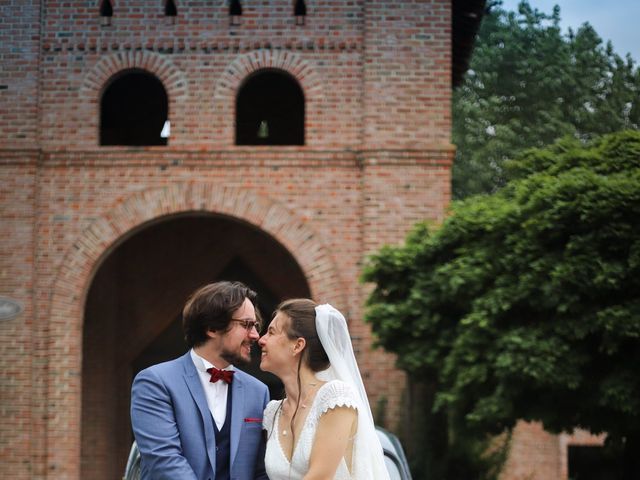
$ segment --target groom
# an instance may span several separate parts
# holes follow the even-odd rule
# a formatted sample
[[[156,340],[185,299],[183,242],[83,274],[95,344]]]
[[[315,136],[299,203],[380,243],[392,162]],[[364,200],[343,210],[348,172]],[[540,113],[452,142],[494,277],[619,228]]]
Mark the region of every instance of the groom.
[[[262,421],[263,411],[269,399],[267,386],[233,366],[249,363],[251,346],[259,337],[260,325],[256,318],[255,293],[240,282],[218,282],[201,287],[191,297],[183,309],[183,331],[190,350],[180,358],[145,369],[136,376],[132,387],[131,418],[134,433],[141,455],[141,479],[202,480],[234,480],[267,479],[264,467],[264,442],[262,434]]]

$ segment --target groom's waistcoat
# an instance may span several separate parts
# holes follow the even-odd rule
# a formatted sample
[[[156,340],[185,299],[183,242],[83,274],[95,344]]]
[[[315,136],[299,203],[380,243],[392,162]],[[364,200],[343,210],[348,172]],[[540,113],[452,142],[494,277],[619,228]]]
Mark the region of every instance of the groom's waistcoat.
[[[211,418],[213,424],[216,440],[216,467],[215,480],[230,480],[230,428],[232,412],[232,390],[231,385],[229,385],[227,397],[227,402],[225,422],[219,431],[212,415]]]

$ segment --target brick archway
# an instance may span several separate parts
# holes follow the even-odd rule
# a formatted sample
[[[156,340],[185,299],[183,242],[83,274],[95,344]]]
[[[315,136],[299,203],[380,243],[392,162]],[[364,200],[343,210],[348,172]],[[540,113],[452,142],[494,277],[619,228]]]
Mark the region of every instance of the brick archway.
[[[324,90],[324,83],[322,77],[314,66],[300,55],[287,50],[274,50],[260,49],[239,56],[226,67],[217,82],[214,95],[215,110],[219,112],[223,118],[235,118],[235,101],[237,93],[245,79],[254,72],[264,69],[276,69],[285,71],[298,81],[304,93],[307,116],[306,124],[315,124],[322,115],[322,99],[326,97]],[[224,130],[224,136],[230,145],[234,143],[234,124],[227,124]],[[313,143],[313,138],[310,139],[309,143]]]
[[[100,111],[100,98],[108,80],[118,73],[130,69],[140,69],[155,75],[161,82],[166,90],[169,102],[169,118],[173,117],[181,104],[184,104],[188,93],[188,84],[185,74],[174,65],[171,61],[156,53],[148,51],[125,51],[102,57],[84,77],[80,91],[80,101],[89,104],[88,110],[92,112],[88,119],[88,126],[96,137],[96,144],[98,135]]]
[[[119,71],[136,68],[145,70],[157,76],[166,88],[169,96],[176,98],[186,96],[188,92],[185,74],[167,59],[156,53],[148,51],[125,51],[102,57],[86,75],[82,84],[82,90],[94,99],[98,97],[108,79]]]
[[[338,304],[346,304],[340,278],[332,257],[319,236],[312,228],[281,204],[267,197],[236,188],[221,187],[208,183],[185,183],[139,192],[120,202],[92,224],[70,248],[57,274],[52,294],[49,321],[49,332],[47,400],[48,412],[46,424],[47,448],[47,470],[57,479],[78,479],[79,474],[82,372],[81,367],[84,303],[92,280],[102,261],[125,239],[136,233],[140,226],[176,214],[192,212],[209,212],[242,219],[272,236],[288,250],[299,264],[308,280],[313,296],[320,300],[331,299]]]

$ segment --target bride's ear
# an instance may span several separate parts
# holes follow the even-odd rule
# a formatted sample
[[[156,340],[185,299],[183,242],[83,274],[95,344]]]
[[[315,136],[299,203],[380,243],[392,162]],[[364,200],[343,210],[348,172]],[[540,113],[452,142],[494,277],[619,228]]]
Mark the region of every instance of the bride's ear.
[[[295,341],[292,352],[294,356],[302,352],[304,349],[306,345],[306,340],[302,337],[300,337]]]

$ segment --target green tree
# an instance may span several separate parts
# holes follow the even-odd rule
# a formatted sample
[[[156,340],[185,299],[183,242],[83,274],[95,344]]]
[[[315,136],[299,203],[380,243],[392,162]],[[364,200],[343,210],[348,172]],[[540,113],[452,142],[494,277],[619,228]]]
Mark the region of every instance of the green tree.
[[[434,411],[447,414],[452,432],[461,427],[467,432],[498,433],[510,430],[518,419],[540,421],[551,432],[570,431],[576,427],[607,434],[607,445],[620,460],[619,479],[635,478],[640,467],[640,241],[640,131],[624,131],[584,143],[569,136],[546,149],[532,149],[506,165],[509,182],[495,194],[474,197],[453,204],[451,216],[437,230],[419,224],[402,247],[385,247],[367,263],[363,279],[376,284],[368,300],[366,317],[383,347],[397,354],[399,366],[409,372],[411,378],[434,386]]]
[[[518,12],[507,12],[501,8],[501,1],[490,2],[477,37],[469,70],[462,85],[453,94],[453,142],[458,148],[453,169],[453,192],[456,199],[479,193],[491,193],[505,183],[504,162],[528,148],[545,146],[568,134],[584,140],[607,133],[640,127],[640,72],[629,55],[624,59],[614,53],[610,43],[605,45],[591,26],[585,24],[576,31],[564,36],[559,26],[560,10],[557,6],[550,15],[531,8],[526,1],[520,3]]]

